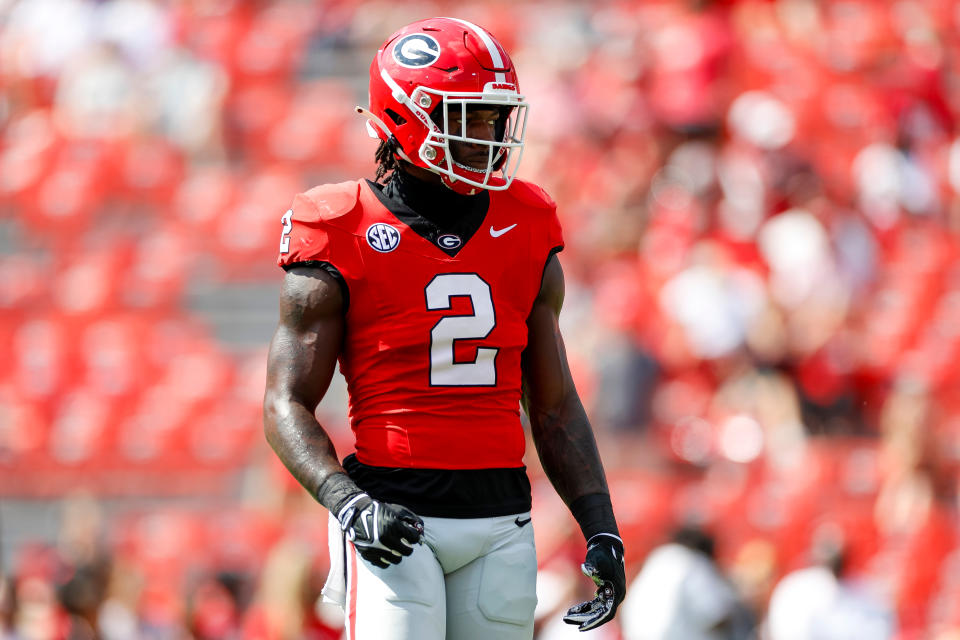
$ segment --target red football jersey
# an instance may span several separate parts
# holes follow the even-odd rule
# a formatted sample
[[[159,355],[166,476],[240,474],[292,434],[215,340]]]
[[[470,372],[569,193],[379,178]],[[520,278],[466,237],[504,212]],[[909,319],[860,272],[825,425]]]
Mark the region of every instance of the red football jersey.
[[[285,215],[279,264],[283,266],[308,261],[325,261],[338,269],[350,291],[344,345],[338,362],[348,384],[351,426],[355,435],[358,461],[368,465],[387,467],[457,469],[522,467],[525,442],[520,419],[521,373],[520,358],[527,341],[527,319],[540,287],[544,267],[551,252],[563,246],[555,204],[540,188],[516,179],[508,190],[490,192],[490,205],[481,226],[452,257],[401,221],[383,205],[365,181],[319,186],[295,197],[292,209]],[[441,236],[436,241],[457,246],[459,237]]]

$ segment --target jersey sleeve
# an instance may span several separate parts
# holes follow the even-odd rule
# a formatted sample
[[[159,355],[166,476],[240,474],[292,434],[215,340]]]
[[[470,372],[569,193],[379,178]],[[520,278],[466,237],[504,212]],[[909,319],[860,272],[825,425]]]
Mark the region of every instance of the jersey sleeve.
[[[277,264],[285,269],[300,264],[319,264],[331,266],[348,282],[359,277],[360,263],[355,236],[334,223],[356,203],[356,197],[350,202],[349,193],[341,189],[323,188],[296,195],[291,207],[282,218],[283,227]]]
[[[547,222],[547,242],[549,255],[559,252],[564,248],[564,243],[562,229],[557,213],[555,205],[549,214]]]
[[[539,186],[533,183],[520,180],[514,180],[513,195],[525,206],[540,213],[546,228],[545,236],[549,256],[563,249],[564,245],[562,230],[557,214],[557,204],[547,192]]]

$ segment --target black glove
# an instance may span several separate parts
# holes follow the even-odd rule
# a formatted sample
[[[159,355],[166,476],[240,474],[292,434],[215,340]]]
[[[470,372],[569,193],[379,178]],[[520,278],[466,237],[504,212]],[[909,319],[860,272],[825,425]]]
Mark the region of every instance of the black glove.
[[[613,534],[601,533],[593,536],[588,541],[585,561],[581,566],[583,573],[594,581],[597,586],[595,599],[571,607],[563,619],[565,623],[578,625],[579,631],[586,631],[606,623],[614,618],[617,608],[624,599],[626,586],[622,539]]]
[[[413,551],[413,545],[420,542],[424,529],[423,521],[411,511],[399,505],[380,502],[361,492],[355,495],[347,501],[337,514],[341,528],[363,558],[378,568],[386,568],[391,564],[398,564],[404,556],[409,556]]]

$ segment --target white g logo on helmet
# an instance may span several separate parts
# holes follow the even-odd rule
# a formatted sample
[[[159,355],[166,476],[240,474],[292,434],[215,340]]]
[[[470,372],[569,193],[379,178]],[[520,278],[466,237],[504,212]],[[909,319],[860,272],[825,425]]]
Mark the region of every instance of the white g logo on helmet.
[[[440,45],[433,37],[423,33],[414,33],[406,36],[399,40],[393,48],[393,57],[400,65],[410,68],[426,67],[434,63],[440,57]]]

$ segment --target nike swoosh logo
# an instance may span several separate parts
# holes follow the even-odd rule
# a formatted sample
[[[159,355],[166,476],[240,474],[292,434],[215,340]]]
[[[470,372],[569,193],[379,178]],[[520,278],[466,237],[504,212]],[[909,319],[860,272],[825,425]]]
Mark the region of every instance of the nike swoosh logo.
[[[532,518],[528,518],[524,520],[521,520],[519,516],[515,519],[515,524],[519,527],[523,528],[522,527],[531,522]]]
[[[511,230],[517,226],[517,222],[511,225],[502,229],[497,230],[491,225],[489,230],[491,236],[495,238],[503,235]]]

